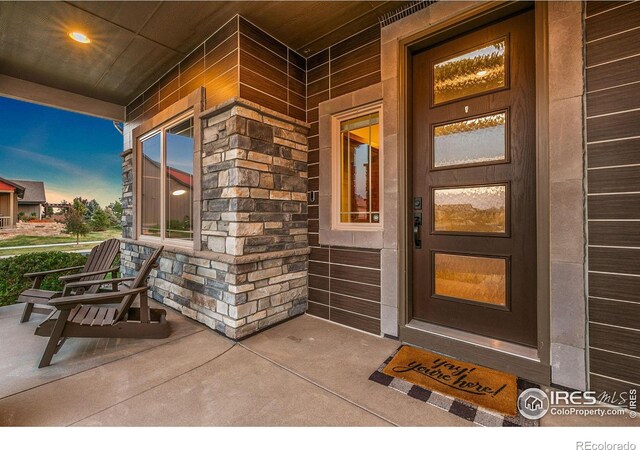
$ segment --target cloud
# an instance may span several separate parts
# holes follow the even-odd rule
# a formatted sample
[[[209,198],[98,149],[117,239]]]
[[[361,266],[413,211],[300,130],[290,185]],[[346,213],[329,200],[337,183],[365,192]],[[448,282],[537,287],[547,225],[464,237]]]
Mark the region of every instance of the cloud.
[[[55,168],[72,176],[79,176],[83,177],[86,176],[86,169],[80,167],[70,163],[67,161],[43,154],[20,148],[0,145],[0,147],[7,149],[12,152],[14,156],[17,154],[36,162]]]
[[[62,159],[20,148],[0,145],[0,148],[8,150],[13,160],[24,161],[24,167],[30,175],[17,174],[13,176],[2,174],[11,178],[24,179],[37,179],[45,182],[47,202],[58,203],[64,200],[70,201],[77,196],[89,199],[96,199],[103,207],[121,197],[121,186],[119,180],[107,180],[99,175],[96,170],[78,166]],[[33,168],[35,164],[39,165],[38,169]],[[47,169],[42,171],[41,167]]]

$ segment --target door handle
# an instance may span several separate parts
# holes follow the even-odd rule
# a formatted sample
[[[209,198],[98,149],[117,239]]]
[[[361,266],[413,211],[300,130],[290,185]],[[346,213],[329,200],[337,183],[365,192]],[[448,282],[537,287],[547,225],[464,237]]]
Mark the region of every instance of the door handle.
[[[421,249],[420,227],[422,224],[422,213],[418,212],[414,212],[413,221],[413,231],[414,245],[416,249]]]

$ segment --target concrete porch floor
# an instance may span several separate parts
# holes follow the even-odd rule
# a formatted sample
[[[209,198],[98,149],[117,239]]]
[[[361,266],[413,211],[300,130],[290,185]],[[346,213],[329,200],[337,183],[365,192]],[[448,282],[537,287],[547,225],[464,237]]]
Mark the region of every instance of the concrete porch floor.
[[[399,342],[369,335],[306,315],[291,320],[238,343],[232,341],[169,309],[168,318],[172,324],[172,335],[166,340],[95,339],[69,339],[48,368],[38,369],[37,365],[47,340],[32,334],[42,316],[34,315],[29,323],[18,324],[23,304],[0,308],[0,426],[388,426],[464,426],[470,423],[451,414],[368,380],[369,375],[397,348]],[[597,426],[637,426],[638,422],[628,417],[586,418],[572,416],[554,417],[546,416],[542,425]]]

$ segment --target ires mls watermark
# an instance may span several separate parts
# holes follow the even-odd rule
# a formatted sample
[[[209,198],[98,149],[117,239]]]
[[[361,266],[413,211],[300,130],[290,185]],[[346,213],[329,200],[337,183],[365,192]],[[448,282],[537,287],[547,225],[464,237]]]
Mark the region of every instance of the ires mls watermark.
[[[523,417],[533,420],[540,419],[548,413],[555,415],[608,416],[621,416],[627,414],[633,419],[637,414],[637,390],[632,388],[628,391],[611,393],[607,392],[596,393],[595,391],[576,392],[556,391],[550,391],[546,392],[537,388],[529,388],[521,393],[518,399],[518,409]]]

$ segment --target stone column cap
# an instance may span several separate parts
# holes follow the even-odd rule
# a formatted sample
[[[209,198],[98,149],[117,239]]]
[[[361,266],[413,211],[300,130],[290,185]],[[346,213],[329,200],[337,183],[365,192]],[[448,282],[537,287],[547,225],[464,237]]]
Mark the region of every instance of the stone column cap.
[[[165,251],[182,254],[188,256],[206,259],[229,264],[243,264],[250,263],[272,259],[306,255],[311,253],[310,247],[250,254],[239,256],[235,256],[224,253],[215,252],[207,250],[195,250],[188,247],[172,245],[167,243],[161,244],[157,242],[126,238],[119,238],[122,243],[145,246],[151,248],[157,248],[162,244]]]
[[[285,122],[304,128],[308,131],[310,129],[310,125],[306,122],[291,117],[260,105],[254,102],[238,97],[233,97],[204,110],[199,114],[198,119],[205,119],[220,114],[220,113],[237,106],[241,106],[270,117]]]

